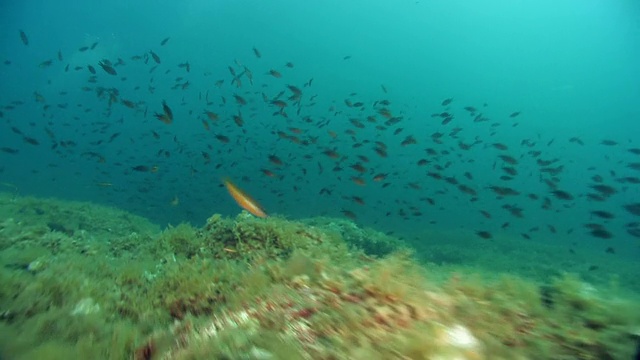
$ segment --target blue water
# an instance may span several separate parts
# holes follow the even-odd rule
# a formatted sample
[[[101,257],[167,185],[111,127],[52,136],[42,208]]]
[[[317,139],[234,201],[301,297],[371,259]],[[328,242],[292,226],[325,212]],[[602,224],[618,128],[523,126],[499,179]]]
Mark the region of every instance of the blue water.
[[[161,224],[187,221],[200,225],[213,213],[235,215],[239,210],[219,181],[227,175],[262,204],[269,213],[295,218],[325,215],[343,218],[350,210],[360,224],[406,236],[418,236],[425,228],[464,229],[521,237],[523,233],[539,241],[583,242],[602,247],[615,246],[618,252],[638,256],[638,239],[628,232],[639,219],[621,206],[640,202],[640,185],[620,178],[640,178],[640,172],[627,165],[640,162],[640,156],[627,150],[640,147],[640,3],[631,0],[517,1],[146,1],[72,2],[32,1],[0,2],[0,112],[0,146],[12,150],[0,152],[0,190],[27,195],[50,196],[116,206],[147,217]],[[554,180],[558,189],[571,193],[573,200],[558,200],[544,181],[552,178],[536,160],[556,160],[549,167],[564,166]],[[587,199],[596,175],[617,192],[600,202]],[[517,159],[517,176],[505,182],[501,154]],[[461,192],[456,185],[427,175],[428,171],[453,178],[478,193],[474,196]],[[604,240],[590,235],[584,223],[599,223],[614,237]],[[163,99],[174,113],[173,124],[164,124],[152,115],[161,112]],[[521,195],[498,198],[488,186],[507,186]],[[114,104],[97,96],[97,88],[118,89]],[[241,74],[246,66],[254,76],[252,85],[245,73],[238,88],[228,67]],[[116,64],[117,76],[108,75],[98,64],[104,58]],[[270,103],[282,91],[287,119]],[[295,85],[303,94],[299,105],[295,105],[287,85]],[[385,127],[381,107],[401,120]],[[388,157],[380,157],[374,150],[376,140],[386,144]],[[595,209],[613,213],[614,219],[601,219],[589,214]],[[521,207],[523,218],[511,216],[504,206]],[[278,131],[300,138],[300,144],[278,136]],[[337,161],[322,153],[330,148],[341,154]],[[454,116],[447,125],[436,115],[444,112]],[[219,114],[218,121],[207,120],[204,110]],[[362,175],[350,167],[358,162],[367,169]],[[400,146],[406,136],[414,136],[416,144]],[[245,122],[241,128],[232,120],[239,112]],[[267,156],[276,155],[284,164],[276,167]],[[384,181],[372,181],[377,173],[389,174]],[[230,137],[226,145],[215,138],[216,134]],[[140,164],[158,171],[133,171]],[[441,143],[433,142],[432,133],[442,133]],[[237,104],[234,94],[248,100],[246,105]],[[136,103],[135,109],[123,106],[122,99]],[[20,29],[28,36],[28,46],[20,40]],[[366,180],[364,186],[353,183],[352,176]],[[355,127],[349,119],[359,119],[365,128]],[[150,50],[162,59],[159,65],[150,57]],[[271,69],[282,73],[281,79],[267,74]],[[505,144],[509,150],[496,150],[494,143]],[[541,207],[546,197],[552,202],[546,210]],[[96,69],[93,83],[87,64]],[[25,137],[36,139],[38,146],[25,142]],[[264,176],[263,169],[276,173],[275,177]],[[354,195],[364,200],[364,206],[353,201]],[[603,140],[616,141],[616,145],[602,145]],[[51,67],[38,66],[51,58]],[[190,72],[178,65],[189,62]],[[346,99],[363,107],[349,107]],[[584,145],[569,141],[576,136]],[[488,121],[473,122],[476,115]],[[464,107],[476,107],[472,115]],[[97,43],[94,49],[78,50]]]

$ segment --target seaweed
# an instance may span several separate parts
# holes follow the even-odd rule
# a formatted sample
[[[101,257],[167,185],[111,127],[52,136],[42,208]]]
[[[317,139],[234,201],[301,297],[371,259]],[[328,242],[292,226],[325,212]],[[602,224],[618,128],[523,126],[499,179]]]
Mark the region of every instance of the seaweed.
[[[7,204],[13,209],[23,208],[27,220],[6,217],[0,224],[0,355],[4,358],[72,358],[141,359],[164,358],[187,359],[212,358],[237,359],[251,358],[324,359],[347,358],[458,358],[615,359],[630,358],[637,353],[640,316],[637,312],[638,299],[614,283],[609,286],[589,284],[576,275],[562,274],[549,281],[535,281],[517,276],[500,276],[467,266],[437,266],[417,262],[415,253],[396,239],[344,220],[315,219],[293,221],[278,217],[258,219],[244,212],[232,219],[213,214],[201,229],[185,223],[152,233],[132,215],[82,204],[19,198]],[[54,218],[83,210],[82,220],[59,223],[71,231],[50,231]],[[94,225],[88,213],[101,217]]]

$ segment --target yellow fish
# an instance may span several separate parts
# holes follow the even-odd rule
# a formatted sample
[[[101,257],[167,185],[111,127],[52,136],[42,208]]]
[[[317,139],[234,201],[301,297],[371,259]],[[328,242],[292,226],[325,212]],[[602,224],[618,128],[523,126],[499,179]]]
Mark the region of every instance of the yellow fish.
[[[252,198],[247,194],[240,189],[228,179],[224,179],[223,182],[227,189],[229,193],[240,207],[241,207],[257,217],[266,218],[267,215],[263,208]]]

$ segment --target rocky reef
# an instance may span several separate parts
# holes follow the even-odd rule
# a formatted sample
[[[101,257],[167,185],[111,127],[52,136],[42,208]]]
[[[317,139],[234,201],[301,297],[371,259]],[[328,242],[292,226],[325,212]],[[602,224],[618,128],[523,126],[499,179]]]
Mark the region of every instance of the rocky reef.
[[[455,270],[417,262],[412,249],[401,241],[342,219],[313,219],[293,221],[278,217],[259,219],[244,212],[232,219],[213,214],[201,228],[184,223],[161,231],[146,220],[120,211],[91,205],[28,198],[0,197],[0,338],[0,358],[27,359],[389,359],[631,359],[636,350],[640,329],[637,298],[611,287],[595,287],[568,273],[544,284],[512,275],[486,277],[481,271]]]

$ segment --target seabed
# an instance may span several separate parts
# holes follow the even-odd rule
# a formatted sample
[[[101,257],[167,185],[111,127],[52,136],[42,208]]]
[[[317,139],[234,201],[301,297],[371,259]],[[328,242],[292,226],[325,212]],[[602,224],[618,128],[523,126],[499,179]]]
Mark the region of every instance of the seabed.
[[[213,214],[201,229],[182,224],[162,230],[143,218],[115,209],[89,204],[0,194],[0,358],[5,359],[455,359],[634,359],[640,338],[639,298],[614,286],[592,285],[571,274],[563,274],[546,283],[512,275],[491,276],[468,267],[459,269],[424,263],[402,241],[343,219],[317,218],[294,222],[277,216],[261,219],[244,212],[232,219]]]

